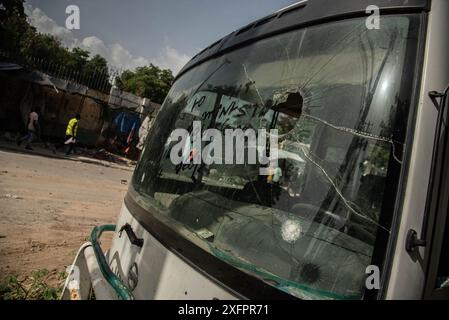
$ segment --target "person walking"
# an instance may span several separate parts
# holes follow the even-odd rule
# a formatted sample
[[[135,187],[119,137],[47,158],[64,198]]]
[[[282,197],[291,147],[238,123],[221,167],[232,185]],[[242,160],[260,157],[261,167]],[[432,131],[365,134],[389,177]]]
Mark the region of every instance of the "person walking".
[[[27,124],[27,134],[17,140],[17,145],[20,146],[22,142],[26,141],[26,144],[25,149],[29,150],[33,150],[30,145],[37,138],[39,130],[40,130],[38,119],[39,119],[39,115],[38,114],[35,110],[35,108],[33,108],[28,117]]]
[[[75,117],[71,119],[68,123],[66,130],[64,142],[55,148],[59,150],[62,146],[69,145],[67,150],[65,154],[67,156],[72,152],[74,145],[76,142],[78,127],[79,121],[81,118],[79,113],[76,113]]]

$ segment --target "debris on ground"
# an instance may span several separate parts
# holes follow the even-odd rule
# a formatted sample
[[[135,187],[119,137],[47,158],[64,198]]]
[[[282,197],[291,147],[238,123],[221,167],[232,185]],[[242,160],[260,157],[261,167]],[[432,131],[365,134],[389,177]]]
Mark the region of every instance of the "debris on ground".
[[[63,158],[73,158],[82,161],[96,160],[100,160],[99,162],[103,161],[118,165],[123,165],[131,169],[137,162],[120,155],[111,152],[104,149],[90,148],[82,146],[76,146],[70,156],[66,156]],[[45,154],[46,156],[58,154],[55,143],[42,140],[33,141],[31,150],[38,153]],[[0,148],[3,147],[15,149],[25,150],[25,148],[16,146],[16,139],[12,134],[7,132],[5,133],[0,132]],[[0,171],[0,175],[6,174],[9,172],[4,170]],[[98,164],[107,165],[104,163],[100,163]],[[59,154],[58,157],[62,157]]]
[[[23,199],[23,198],[14,194],[7,193],[7,194],[2,195],[2,198],[15,199]]]
[[[119,156],[113,154],[109,152],[104,149],[100,149],[100,150],[93,154],[93,158],[100,160],[103,160],[111,162],[118,164],[126,165],[130,165],[130,161],[128,161],[125,159]]]

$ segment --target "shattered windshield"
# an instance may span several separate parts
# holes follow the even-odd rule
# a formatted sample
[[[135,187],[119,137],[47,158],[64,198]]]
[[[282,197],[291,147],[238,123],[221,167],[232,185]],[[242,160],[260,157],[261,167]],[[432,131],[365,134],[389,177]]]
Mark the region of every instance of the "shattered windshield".
[[[188,239],[222,260],[294,296],[310,299],[362,299],[365,289],[366,267],[370,265],[378,234],[389,234],[394,194],[388,194],[399,181],[388,179],[392,170],[398,171],[402,163],[405,133],[411,92],[402,93],[411,79],[404,76],[410,50],[416,41],[418,17],[408,16],[383,16],[380,30],[366,28],[364,19],[345,20],[293,31],[265,39],[203,63],[184,74],[175,82],[154,124],[135,172],[130,193],[139,204]],[[235,158],[225,145],[226,134],[231,131],[244,142],[250,140],[249,129],[257,135],[263,129],[270,133],[254,147],[245,143],[246,156]],[[277,162],[275,167],[250,158],[251,148],[260,149]],[[204,139],[195,145],[190,139],[178,139],[173,134],[176,128]],[[183,162],[173,162],[174,146],[180,150],[175,153]]]

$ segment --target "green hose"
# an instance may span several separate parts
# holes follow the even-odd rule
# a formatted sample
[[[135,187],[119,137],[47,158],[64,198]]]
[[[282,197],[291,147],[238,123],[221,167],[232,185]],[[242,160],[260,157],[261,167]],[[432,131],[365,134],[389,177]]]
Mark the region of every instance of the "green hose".
[[[127,286],[125,286],[122,282],[111,270],[106,260],[98,241],[101,235],[105,231],[115,231],[116,225],[108,224],[110,225],[105,225],[94,227],[91,234],[91,241],[93,246],[94,252],[100,267],[100,269],[103,275],[108,282],[114,289],[119,297],[123,300],[134,300],[134,296]]]

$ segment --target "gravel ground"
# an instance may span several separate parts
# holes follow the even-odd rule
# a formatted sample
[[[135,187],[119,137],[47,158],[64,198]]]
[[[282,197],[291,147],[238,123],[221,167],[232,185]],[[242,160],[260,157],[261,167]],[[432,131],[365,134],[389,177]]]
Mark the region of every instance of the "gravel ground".
[[[87,238],[95,225],[114,223],[118,216],[132,171],[129,167],[119,168],[61,159],[56,159],[18,152],[0,150],[0,281],[10,275],[25,276],[34,270],[46,269],[52,272],[64,271],[66,266],[71,264],[79,247]],[[104,247],[109,244],[110,239],[106,238],[103,242]]]

